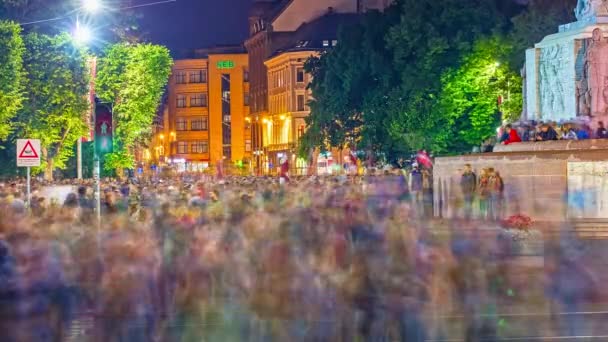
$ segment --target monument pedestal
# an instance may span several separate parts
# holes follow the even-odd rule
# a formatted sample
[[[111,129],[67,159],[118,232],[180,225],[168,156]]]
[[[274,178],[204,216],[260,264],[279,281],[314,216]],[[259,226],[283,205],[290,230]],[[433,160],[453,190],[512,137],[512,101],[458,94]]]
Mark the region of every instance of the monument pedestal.
[[[458,218],[464,216],[463,199],[460,181],[465,164],[470,164],[478,176],[483,168],[493,168],[499,172],[504,181],[504,196],[501,217],[504,218],[518,214],[528,215],[538,222],[563,222],[567,220],[578,222],[586,235],[598,237],[608,235],[608,140],[583,140],[579,141],[558,141],[496,145],[495,152],[491,153],[436,158],[433,171],[435,198],[435,216],[447,218]],[[474,206],[479,214],[479,204],[476,199]]]

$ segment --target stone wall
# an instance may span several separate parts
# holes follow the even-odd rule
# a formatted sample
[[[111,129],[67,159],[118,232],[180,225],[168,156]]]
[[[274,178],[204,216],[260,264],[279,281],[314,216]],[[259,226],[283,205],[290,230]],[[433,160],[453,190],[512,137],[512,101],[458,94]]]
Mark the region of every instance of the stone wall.
[[[494,153],[464,155],[455,157],[436,158],[434,170],[435,215],[450,218],[462,216],[462,195],[460,187],[460,179],[465,164],[470,164],[478,175],[482,169],[492,167],[500,173],[505,182],[505,204],[503,216],[521,213],[528,215],[539,221],[560,221],[567,218],[568,162],[583,161],[608,161],[608,140],[587,140],[583,141],[562,141],[514,144],[507,146],[497,146]]]

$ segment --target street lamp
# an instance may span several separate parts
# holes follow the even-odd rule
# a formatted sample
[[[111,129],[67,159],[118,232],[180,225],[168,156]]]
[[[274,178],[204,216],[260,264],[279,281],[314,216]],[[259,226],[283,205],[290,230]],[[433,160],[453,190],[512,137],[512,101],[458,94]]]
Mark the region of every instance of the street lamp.
[[[75,42],[79,45],[85,45],[91,41],[92,39],[92,33],[90,29],[86,26],[81,25],[80,21],[78,20],[77,20],[75,29],[74,30],[73,35],[72,35]]]
[[[82,0],[82,8],[87,12],[92,14],[97,12],[101,9],[102,5],[102,4],[101,0]]]

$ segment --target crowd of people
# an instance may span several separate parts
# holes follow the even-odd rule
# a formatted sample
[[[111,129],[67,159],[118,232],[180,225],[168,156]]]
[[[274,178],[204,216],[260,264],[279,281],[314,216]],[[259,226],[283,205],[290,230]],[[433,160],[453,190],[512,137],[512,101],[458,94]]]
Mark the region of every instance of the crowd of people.
[[[424,341],[448,338],[472,341],[493,341],[514,332],[501,313],[513,303],[536,306],[547,300],[563,305],[582,302],[592,291],[580,286],[587,274],[572,253],[565,253],[556,241],[549,258],[553,267],[534,281],[520,283],[509,280],[513,272],[505,243],[470,232],[490,223],[483,221],[435,221],[417,213],[414,197],[424,189],[423,169],[416,171],[409,183],[399,169],[365,177],[295,178],[282,185],[277,179],[239,177],[222,179],[172,178],[124,182],[108,180],[103,183],[102,220],[97,222],[91,184],[78,183],[62,202],[44,197],[42,184],[34,184],[31,208],[26,207],[24,182],[0,184],[0,332],[2,341],[65,341],[79,316],[86,314],[93,318],[92,334],[99,341]],[[489,169],[478,177],[469,170],[463,176],[462,186],[470,206],[475,196],[485,203],[485,218],[498,218],[495,192],[501,190],[499,173]],[[556,325],[575,329],[579,326],[565,320]]]
[[[608,139],[608,130],[603,122],[599,121],[595,130],[591,129],[590,124],[583,122],[567,122],[563,123],[527,121],[514,124],[507,124],[499,129],[497,136],[489,138],[482,145],[481,152],[491,152],[494,145],[499,144],[507,145],[515,143],[526,142],[538,142],[562,140]]]
[[[470,164],[466,164],[462,175],[460,184],[464,202],[463,210],[465,219],[469,219],[473,217],[474,209],[474,203],[478,201],[478,217],[483,220],[497,221],[504,218],[503,212],[504,206],[504,181],[499,172],[493,168],[483,168],[480,173],[479,178],[473,170]]]

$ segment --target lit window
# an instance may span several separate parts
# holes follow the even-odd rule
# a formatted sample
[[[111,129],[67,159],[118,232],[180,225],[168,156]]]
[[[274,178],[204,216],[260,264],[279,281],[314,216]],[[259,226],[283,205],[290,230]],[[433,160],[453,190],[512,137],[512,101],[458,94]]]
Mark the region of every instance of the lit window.
[[[178,84],[185,84],[186,82],[186,72],[184,71],[178,71],[175,76],[175,83]]]
[[[195,154],[199,154],[208,153],[208,142],[206,141],[196,141],[191,143],[191,153]]]
[[[207,105],[207,95],[203,93],[198,93],[200,94],[195,94],[190,97],[190,106],[193,107],[206,107]]]
[[[194,131],[204,131],[208,129],[208,122],[207,117],[199,117],[197,118],[193,118],[191,121],[191,130]]]
[[[302,68],[297,68],[296,73],[296,79],[297,83],[304,83],[305,76],[304,69]]]
[[[186,106],[186,96],[182,94],[178,94],[177,97],[177,104],[176,104],[178,108],[185,108]]]
[[[337,46],[338,42],[337,40],[332,40],[332,43],[331,43],[333,47]]]
[[[305,109],[305,96],[303,95],[297,95],[297,111],[304,111]]]
[[[177,118],[176,121],[176,130],[179,131],[186,131],[187,129],[187,120],[184,118]]]
[[[245,140],[245,151],[247,152],[251,152],[252,148],[251,140],[250,139],[246,139],[248,140]]]
[[[189,75],[189,82],[192,83],[206,83],[207,79],[207,74],[206,70],[197,70],[195,71],[191,71]]]
[[[177,144],[177,153],[180,154],[187,154],[188,152],[188,143],[183,141],[179,141]]]
[[[329,40],[323,40],[323,47],[329,47],[330,45],[330,44]]]

